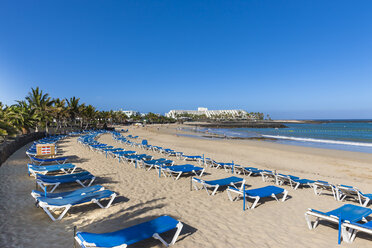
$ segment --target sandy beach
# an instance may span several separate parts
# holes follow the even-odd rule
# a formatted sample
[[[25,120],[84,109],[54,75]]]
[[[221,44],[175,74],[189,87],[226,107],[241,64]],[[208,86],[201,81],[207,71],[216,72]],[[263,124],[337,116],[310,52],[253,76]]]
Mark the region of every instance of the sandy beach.
[[[359,234],[353,244],[345,244],[337,245],[337,226],[322,223],[314,230],[309,230],[303,215],[309,207],[325,212],[341,206],[346,202],[336,202],[331,195],[316,196],[310,188],[294,190],[287,186],[281,186],[289,191],[289,198],[284,203],[273,200],[263,201],[256,209],[243,211],[243,204],[241,200],[234,202],[229,201],[226,191],[220,191],[214,196],[208,196],[204,190],[190,191],[190,177],[182,177],[176,181],[170,178],[158,178],[157,170],[146,171],[104,156],[86,149],[77,142],[77,137],[69,137],[59,143],[62,154],[68,156],[75,156],[71,162],[97,176],[95,184],[101,184],[119,195],[109,209],[101,209],[95,203],[72,208],[62,221],[54,222],[40,209],[35,207],[33,198],[29,194],[35,187],[35,179],[27,175],[26,165],[29,161],[25,153],[30,144],[17,151],[0,167],[0,234],[0,247],[73,247],[73,227],[77,226],[78,230],[101,233],[113,231],[149,220],[164,214],[172,216],[185,224],[184,229],[174,247],[371,247],[372,236]],[[204,155],[217,161],[226,162],[234,161],[236,164],[274,170],[281,173],[295,175],[303,178],[325,180],[336,184],[340,183],[355,186],[367,193],[372,193],[372,154],[331,150],[292,146],[262,141],[213,139],[201,139],[177,135],[186,133],[179,130],[179,125],[154,125],[145,127],[130,127],[127,134],[138,135],[140,140],[147,139],[150,144],[161,146],[183,152],[188,155]],[[104,134],[97,138],[100,142],[152,155],[158,158],[163,157],[159,153],[126,146],[115,141],[110,134]],[[204,179],[215,179],[232,176],[223,170],[207,168]],[[261,177],[245,177],[250,188],[256,188],[274,184],[262,181]],[[162,247],[161,243],[152,238],[130,247]],[[76,184],[69,187],[61,187],[60,190],[76,189]],[[175,159],[175,164],[184,164],[186,162]],[[173,233],[164,236],[169,240]]]

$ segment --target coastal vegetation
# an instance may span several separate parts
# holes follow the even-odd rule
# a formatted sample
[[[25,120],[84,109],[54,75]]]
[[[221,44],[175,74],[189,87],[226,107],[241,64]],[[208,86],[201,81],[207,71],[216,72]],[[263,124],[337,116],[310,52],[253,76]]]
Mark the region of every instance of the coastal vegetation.
[[[32,89],[23,100],[19,100],[11,106],[7,106],[0,102],[0,136],[4,141],[9,137],[13,137],[20,134],[27,134],[31,132],[45,131],[47,133],[53,128],[54,132],[69,131],[80,129],[97,128],[101,128],[108,125],[117,124],[121,124],[129,122],[164,123],[174,122],[175,120],[157,114],[151,113],[144,115],[139,114],[129,117],[121,111],[100,111],[91,104],[82,103],[80,99],[75,96],[63,99],[57,98],[53,98],[38,87]]]

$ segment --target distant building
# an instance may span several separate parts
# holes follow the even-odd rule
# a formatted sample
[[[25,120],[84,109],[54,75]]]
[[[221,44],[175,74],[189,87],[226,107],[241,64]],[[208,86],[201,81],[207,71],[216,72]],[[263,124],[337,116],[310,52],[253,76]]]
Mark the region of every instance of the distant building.
[[[129,118],[134,115],[140,114],[139,113],[138,111],[128,110],[121,110],[123,109],[119,110],[118,112],[122,112],[123,113]]]
[[[232,118],[241,117],[248,117],[248,113],[244,110],[208,110],[208,108],[203,107],[199,107],[198,110],[171,110],[167,113],[164,115],[170,118],[177,118],[177,116],[190,114],[188,115],[204,115],[208,118],[212,118],[218,116],[227,116]]]

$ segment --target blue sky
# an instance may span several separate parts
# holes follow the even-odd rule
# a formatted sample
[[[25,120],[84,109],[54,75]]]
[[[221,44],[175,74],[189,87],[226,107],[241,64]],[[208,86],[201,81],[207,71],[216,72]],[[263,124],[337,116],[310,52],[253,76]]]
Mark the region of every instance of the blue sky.
[[[164,113],[171,109],[195,109],[200,106],[216,109],[235,108],[268,113],[275,118],[292,118],[296,119],[317,118],[372,118],[372,1],[300,1],[296,0],[246,1],[85,1],[10,1],[0,1],[0,101],[11,104],[25,96],[31,87],[39,86],[53,97],[63,97],[79,96],[84,103],[92,104],[102,110],[123,108],[149,112]]]

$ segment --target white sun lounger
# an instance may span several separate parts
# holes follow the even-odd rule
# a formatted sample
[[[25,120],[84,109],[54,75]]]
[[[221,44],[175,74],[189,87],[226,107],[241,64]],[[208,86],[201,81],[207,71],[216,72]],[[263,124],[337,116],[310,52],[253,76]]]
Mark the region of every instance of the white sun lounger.
[[[249,199],[253,199],[254,201],[251,206],[252,207],[249,208],[254,209],[261,198],[271,197],[278,201],[277,195],[283,194],[282,200],[280,201],[284,202],[285,201],[287,197],[288,191],[282,188],[275,186],[267,186],[265,187],[248,190],[245,190],[245,194],[246,200]],[[227,191],[228,196],[231,201],[235,201],[238,197],[233,198],[231,194],[231,193],[235,193],[239,195],[239,196],[243,196],[244,192],[243,190],[229,187]]]
[[[220,186],[231,186],[237,188],[237,184],[241,184],[240,189],[244,189],[243,188],[245,184],[245,180],[246,179],[233,176],[232,177],[222,178],[224,179],[211,180],[207,181],[194,177],[192,179],[192,184],[195,189],[197,190],[201,189],[196,185],[201,184],[202,188],[204,188],[208,194],[209,195],[215,195]],[[209,193],[208,188],[212,188],[213,189],[211,194]]]
[[[192,173],[200,177],[203,175],[205,169],[201,167],[193,166],[195,165],[186,164],[185,165],[181,165],[167,166],[161,167],[162,172],[164,176],[170,175],[168,176],[172,177],[174,180],[178,180],[182,174],[188,174]]]
[[[38,206],[42,208],[53,221],[60,220],[64,217],[68,210],[73,206],[74,206],[90,202],[95,203],[102,208],[109,208],[117,194],[109,190],[103,190],[101,191],[91,192],[89,193],[78,195],[68,197],[56,198],[50,198],[41,196],[36,198]],[[103,206],[99,201],[107,198],[111,198],[106,206]],[[56,211],[62,211],[56,218],[54,215]]]
[[[60,184],[76,182],[77,183],[84,187],[88,187],[92,184],[95,179],[93,175],[86,171],[83,172],[63,175],[54,176],[42,175],[37,175],[36,180],[37,184],[44,190],[42,191],[47,191],[47,186],[52,186],[52,189],[48,192],[52,193]]]
[[[109,247],[124,248],[128,246],[149,238],[154,238],[160,241],[167,247],[173,245],[176,241],[183,227],[183,224],[175,219],[169,216],[161,216],[156,219],[113,232],[109,233],[101,233],[101,234],[82,232],[77,232],[75,239],[81,247],[87,248],[96,247],[103,247],[107,248]],[[173,229],[177,229],[170,243],[168,243],[159,235]]]

